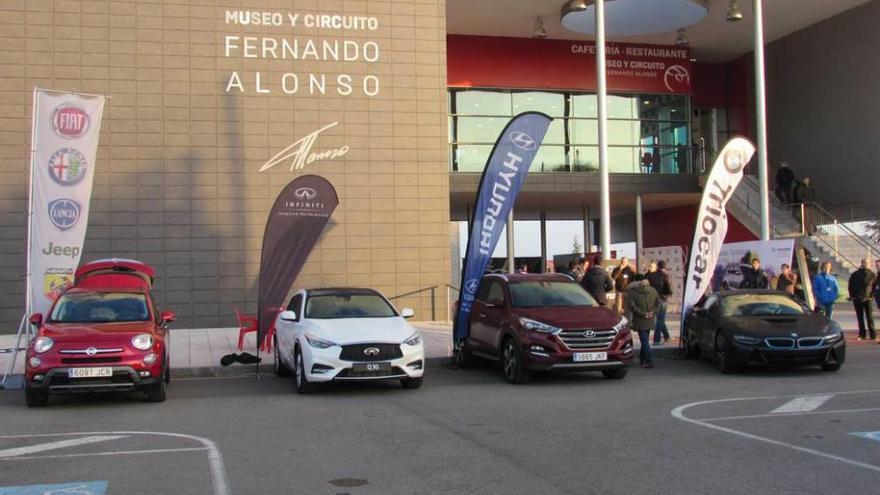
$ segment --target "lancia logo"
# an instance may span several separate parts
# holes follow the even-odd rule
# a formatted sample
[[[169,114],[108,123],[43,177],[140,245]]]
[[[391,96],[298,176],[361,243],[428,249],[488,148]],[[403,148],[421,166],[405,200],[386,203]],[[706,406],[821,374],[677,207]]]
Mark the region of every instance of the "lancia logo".
[[[536,149],[536,143],[534,139],[526,133],[522,132],[515,132],[510,134],[510,139],[513,144],[519,148],[525,151],[530,151]]]
[[[363,350],[364,354],[368,356],[375,356],[379,355],[380,351],[381,350],[375,347],[370,347]]]
[[[592,338],[596,336],[597,335],[596,331],[592,330],[588,330],[583,333],[584,337],[588,338]]]
[[[95,356],[97,353],[97,349],[93,347],[90,347],[86,349],[86,354],[89,356]]]

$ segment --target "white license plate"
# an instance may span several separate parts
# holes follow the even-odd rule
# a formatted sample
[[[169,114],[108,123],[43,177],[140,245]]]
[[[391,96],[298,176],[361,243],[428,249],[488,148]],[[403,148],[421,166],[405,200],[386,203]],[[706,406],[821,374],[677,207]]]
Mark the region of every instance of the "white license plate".
[[[68,371],[68,378],[86,378],[107,377],[111,377],[113,374],[113,369],[110,367],[92,367],[88,368],[70,368]]]
[[[603,361],[607,360],[607,352],[581,352],[573,354],[573,362],[590,362]]]

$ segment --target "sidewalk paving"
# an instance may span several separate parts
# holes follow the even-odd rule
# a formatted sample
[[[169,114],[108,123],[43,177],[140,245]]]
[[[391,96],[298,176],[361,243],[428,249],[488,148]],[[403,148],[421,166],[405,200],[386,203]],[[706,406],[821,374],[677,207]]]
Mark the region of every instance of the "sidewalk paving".
[[[172,327],[171,332],[170,357],[173,377],[235,376],[255,373],[256,367],[252,365],[233,364],[225,367],[220,365],[221,356],[237,352],[238,328],[177,329]],[[417,322],[413,324],[423,333],[428,367],[439,367],[447,364],[452,352],[452,324],[445,322]],[[856,341],[857,327],[854,310],[848,305],[838,305],[835,309],[834,319],[844,328],[848,345],[877,345],[872,342],[860,342]],[[667,320],[671,338],[667,344],[654,348],[655,358],[674,357],[679,341],[680,315],[670,314]],[[244,351],[256,355],[255,334],[251,333],[245,336]],[[261,372],[271,372],[273,355],[262,353]],[[0,349],[13,347],[16,335],[1,335],[0,340]],[[12,353],[0,354],[0,376],[5,372]],[[18,356],[13,374],[22,374],[24,369],[24,352]],[[637,338],[635,338],[636,353],[640,346]]]

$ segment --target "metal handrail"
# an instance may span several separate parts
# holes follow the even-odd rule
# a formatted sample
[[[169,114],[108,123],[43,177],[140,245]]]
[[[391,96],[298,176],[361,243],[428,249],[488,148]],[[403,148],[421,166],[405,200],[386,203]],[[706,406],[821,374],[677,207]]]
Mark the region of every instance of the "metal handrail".
[[[819,225],[834,225],[834,229],[841,229],[846,233],[847,237],[852,239],[863,248],[865,249],[867,254],[871,257],[877,258],[880,253],[880,249],[876,246],[871,245],[861,236],[844,223],[839,222],[837,218],[818,203],[812,202],[802,204],[802,208],[809,208],[814,210],[825,219],[830,220],[825,222],[810,222]],[[836,245],[833,250],[838,251],[838,247]],[[836,231],[834,236],[837,237]]]
[[[431,321],[436,321],[436,313],[435,290],[440,287],[438,285],[431,286],[402,294],[387,298],[391,301],[403,298],[430,291],[431,295],[430,297],[431,303]]]

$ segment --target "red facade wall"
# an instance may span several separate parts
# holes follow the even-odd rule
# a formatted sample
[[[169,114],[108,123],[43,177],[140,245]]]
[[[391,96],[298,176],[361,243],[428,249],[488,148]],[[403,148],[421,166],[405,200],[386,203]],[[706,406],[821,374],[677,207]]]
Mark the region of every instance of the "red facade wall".
[[[643,214],[643,242],[645,248],[673,246],[682,246],[689,249],[692,242],[698,211],[698,204],[660,210],[648,211]],[[724,242],[739,242],[755,240],[759,238],[728,212],[729,228]]]

